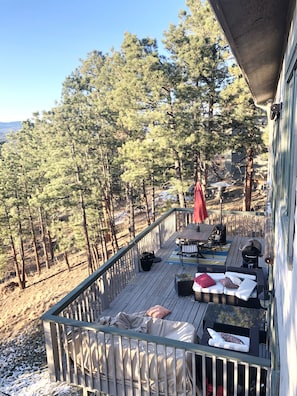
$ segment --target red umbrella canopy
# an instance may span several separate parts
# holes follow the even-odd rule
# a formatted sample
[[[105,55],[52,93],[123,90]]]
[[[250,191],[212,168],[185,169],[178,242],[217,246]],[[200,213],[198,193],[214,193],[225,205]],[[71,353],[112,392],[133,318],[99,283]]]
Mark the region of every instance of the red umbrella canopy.
[[[207,210],[206,207],[205,199],[201,186],[199,182],[197,182],[194,191],[194,203],[193,222],[196,223],[202,223],[208,216]]]

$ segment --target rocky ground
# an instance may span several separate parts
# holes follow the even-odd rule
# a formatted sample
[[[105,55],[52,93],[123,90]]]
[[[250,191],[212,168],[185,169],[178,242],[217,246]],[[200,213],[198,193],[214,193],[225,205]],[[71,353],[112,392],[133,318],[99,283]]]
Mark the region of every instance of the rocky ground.
[[[0,345],[0,396],[46,396],[81,395],[80,391],[65,384],[50,383],[48,375],[43,331],[40,319],[41,315],[73,289],[88,276],[88,269],[81,257],[77,257],[71,261],[71,272],[63,262],[57,263],[49,270],[44,270],[41,274],[29,277],[25,290],[20,290],[14,282],[7,282],[0,286],[0,329],[1,334]],[[235,197],[231,194],[230,198],[226,198],[223,209],[229,209],[240,210],[242,206],[242,200],[240,196]],[[263,209],[265,202],[264,196],[257,194],[252,201],[256,209]],[[207,202],[208,207],[218,209],[219,205],[217,197]]]
[[[80,390],[63,383],[54,383],[50,382],[47,367],[44,338],[42,328],[39,320],[35,320],[24,330],[17,336],[7,340],[2,340],[0,344],[0,395],[7,396],[41,396],[58,395],[60,396],[81,395]]]
[[[43,330],[40,318],[43,313],[75,287],[88,276],[87,266],[83,263],[74,263],[70,272],[62,263],[54,266],[40,275],[29,277],[26,289],[21,291],[12,281],[2,285],[0,304],[0,327],[1,331],[0,350],[0,396],[29,396],[80,395],[79,390],[64,384],[51,383],[48,376]]]

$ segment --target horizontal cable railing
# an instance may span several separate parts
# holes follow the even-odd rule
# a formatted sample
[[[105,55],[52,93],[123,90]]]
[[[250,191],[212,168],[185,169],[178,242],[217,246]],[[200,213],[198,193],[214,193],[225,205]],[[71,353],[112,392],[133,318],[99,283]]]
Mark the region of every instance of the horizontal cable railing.
[[[142,390],[142,394],[187,395],[194,395],[199,385],[203,396],[209,394],[209,382],[214,387],[222,387],[225,395],[270,395],[269,385],[271,372],[269,360],[249,356],[245,354],[226,351],[214,351],[214,348],[182,342],[107,326],[100,326],[96,323],[102,313],[136,275],[139,271],[140,252],[149,251],[156,251],[176,232],[192,222],[192,210],[172,209],[142,232],[125,247],[121,249],[103,265],[63,299],[43,315],[49,371],[52,380],[69,382],[91,390],[114,395],[128,395],[131,389]],[[263,214],[252,212],[223,212],[224,223],[227,227],[227,235],[258,236],[264,235],[265,218]],[[208,223],[217,224],[220,217],[220,211],[209,211]],[[177,382],[170,370],[179,374],[181,381]],[[140,358],[143,363],[141,375],[137,376],[140,366]],[[114,368],[108,366],[114,358]]]

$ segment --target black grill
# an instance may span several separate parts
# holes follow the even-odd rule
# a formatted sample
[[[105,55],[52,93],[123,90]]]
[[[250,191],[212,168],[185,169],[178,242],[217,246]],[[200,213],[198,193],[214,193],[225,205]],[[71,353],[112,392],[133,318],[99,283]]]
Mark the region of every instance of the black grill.
[[[262,254],[261,253],[262,248],[260,242],[257,240],[250,240],[242,249],[242,259],[243,257],[242,267],[249,268],[258,268],[258,264],[259,258]]]

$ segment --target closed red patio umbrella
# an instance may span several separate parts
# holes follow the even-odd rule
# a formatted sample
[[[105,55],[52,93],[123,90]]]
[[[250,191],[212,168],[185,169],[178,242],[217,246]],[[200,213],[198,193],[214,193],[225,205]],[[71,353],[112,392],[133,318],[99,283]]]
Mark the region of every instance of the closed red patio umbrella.
[[[197,182],[194,191],[194,207],[193,218],[193,222],[198,224],[203,222],[208,216],[205,199],[201,186],[199,182]]]

